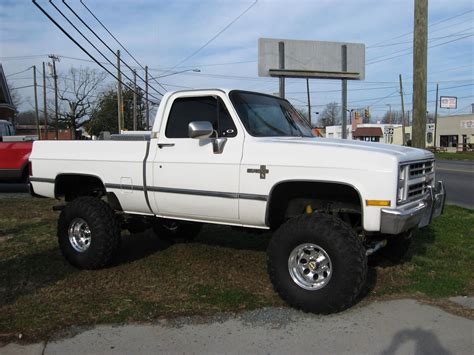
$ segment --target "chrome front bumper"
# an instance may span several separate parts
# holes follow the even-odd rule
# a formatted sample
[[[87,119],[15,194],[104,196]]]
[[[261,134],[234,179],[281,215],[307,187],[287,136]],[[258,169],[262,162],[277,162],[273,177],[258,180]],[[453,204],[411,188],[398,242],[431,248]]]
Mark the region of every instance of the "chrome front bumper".
[[[386,234],[398,234],[416,227],[420,228],[429,225],[432,219],[442,214],[444,207],[446,194],[444,186],[442,182],[438,181],[435,187],[431,188],[424,198],[416,203],[394,209],[389,209],[385,208],[381,210],[381,225],[380,232]]]

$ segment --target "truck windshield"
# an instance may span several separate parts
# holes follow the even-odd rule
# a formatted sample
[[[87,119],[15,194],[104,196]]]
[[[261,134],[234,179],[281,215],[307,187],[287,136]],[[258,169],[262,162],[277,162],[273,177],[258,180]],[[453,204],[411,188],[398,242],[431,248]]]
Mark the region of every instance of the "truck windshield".
[[[230,98],[237,112],[247,131],[253,136],[260,137],[283,136],[309,137],[313,137],[310,126],[298,112],[287,101],[274,96],[250,92],[240,91],[231,91]]]

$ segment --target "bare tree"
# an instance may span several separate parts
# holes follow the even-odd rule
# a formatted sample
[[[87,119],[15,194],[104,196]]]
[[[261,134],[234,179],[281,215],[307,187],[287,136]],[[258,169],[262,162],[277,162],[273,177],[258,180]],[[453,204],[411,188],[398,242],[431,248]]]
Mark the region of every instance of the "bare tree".
[[[107,74],[90,68],[78,68],[71,67],[65,75],[60,76],[58,93],[58,97],[61,104],[59,116],[60,123],[64,124],[74,132],[83,125],[88,120],[91,113],[94,109],[97,103],[97,95],[99,92],[100,86],[103,82]]]
[[[17,110],[19,110],[19,106],[23,103],[21,96],[17,89],[15,89],[11,82],[7,80],[7,85],[9,89],[10,94],[12,101],[13,104]]]
[[[334,102],[332,102],[327,104],[321,113],[319,117],[319,125],[322,127],[331,126],[339,124],[341,119],[341,109],[338,103]]]

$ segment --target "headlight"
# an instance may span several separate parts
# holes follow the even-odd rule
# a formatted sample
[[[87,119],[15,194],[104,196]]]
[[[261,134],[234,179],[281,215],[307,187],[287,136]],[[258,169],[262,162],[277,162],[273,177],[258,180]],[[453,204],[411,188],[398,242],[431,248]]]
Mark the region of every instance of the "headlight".
[[[407,195],[407,185],[408,175],[409,165],[402,165],[399,167],[398,182],[398,190],[397,201],[398,203],[402,202],[407,199],[406,193]]]

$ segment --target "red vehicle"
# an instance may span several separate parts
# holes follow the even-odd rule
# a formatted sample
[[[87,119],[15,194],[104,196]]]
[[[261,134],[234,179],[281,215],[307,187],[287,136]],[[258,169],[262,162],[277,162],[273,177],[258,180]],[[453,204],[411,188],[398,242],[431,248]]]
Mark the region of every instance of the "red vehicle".
[[[25,141],[23,137],[12,137],[15,133],[13,125],[9,121],[0,120],[0,182],[18,182],[27,181],[29,173],[29,157],[32,149],[33,141]]]

